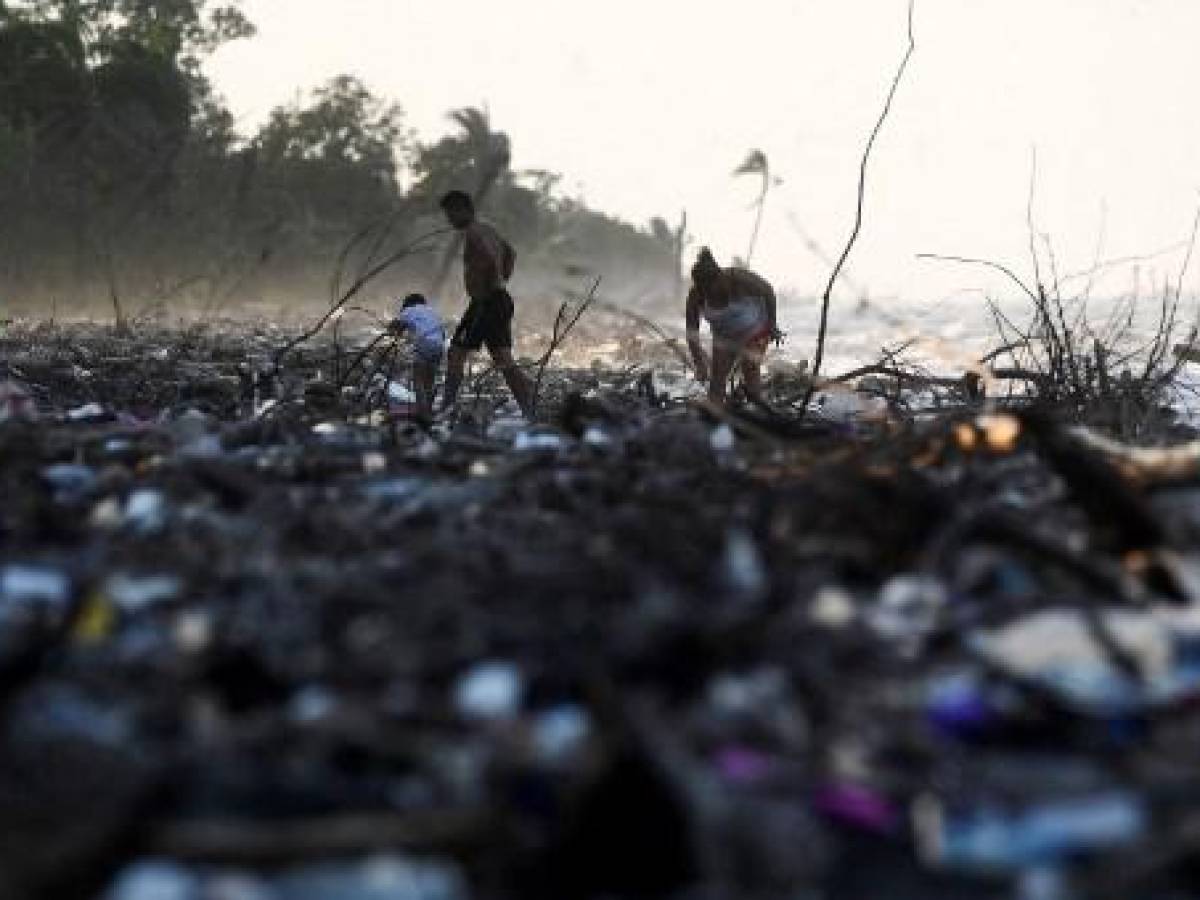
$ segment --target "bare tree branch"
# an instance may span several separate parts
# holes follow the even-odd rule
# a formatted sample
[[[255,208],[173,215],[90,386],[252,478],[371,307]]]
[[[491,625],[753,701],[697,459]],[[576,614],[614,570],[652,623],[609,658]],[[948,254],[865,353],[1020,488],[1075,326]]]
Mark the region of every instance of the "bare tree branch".
[[[535,415],[540,398],[540,392],[545,370],[554,353],[570,333],[594,300],[602,278],[597,276],[590,289],[569,320],[567,319],[568,303],[563,303],[556,316],[550,344],[539,361],[533,387],[532,407]]]
[[[275,366],[279,366],[288,353],[320,332],[329,321],[339,314],[347,303],[369,283],[389,268],[412,253],[419,245],[451,230],[447,227],[429,232],[415,239],[359,275],[351,285],[331,306],[312,327],[286,344],[276,353],[273,361]],[[355,236],[354,241],[360,240]]]
[[[810,385],[801,408],[801,416],[807,410],[808,404],[817,387],[824,350],[831,296],[841,271],[858,239],[862,227],[867,168],[873,146],[891,110],[892,104],[910,60],[915,51],[914,20],[915,0],[909,0],[907,15],[907,48],[894,76],[882,110],[868,139],[860,163],[856,210],[854,226],[839,258],[830,275],[822,296],[822,306]]]
[[[1027,296],[1036,301],[1038,300],[1037,294],[1032,290],[1009,268],[1001,264],[988,260],[977,258],[927,253],[917,254],[917,258],[977,265],[994,269],[1005,275],[1019,287]]]

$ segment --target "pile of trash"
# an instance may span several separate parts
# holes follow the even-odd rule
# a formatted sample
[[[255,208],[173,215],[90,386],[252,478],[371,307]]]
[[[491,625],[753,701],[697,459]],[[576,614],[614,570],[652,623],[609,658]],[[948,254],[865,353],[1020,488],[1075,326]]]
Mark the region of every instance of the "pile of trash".
[[[14,330],[1,341],[0,405],[0,897],[225,900],[679,897],[798,898],[1181,898],[1191,896],[1200,855],[1200,783],[1191,742],[1200,734],[1199,452],[1188,446],[1158,453],[1121,448],[1028,410],[961,411],[917,424],[811,417],[799,428],[775,419],[705,410],[679,371],[548,369],[538,424],[526,424],[480,381],[465,392],[460,418],[425,429],[407,421],[402,368],[333,381],[329,346],[296,352],[284,370],[270,368],[278,333],[113,333],[83,329]]]

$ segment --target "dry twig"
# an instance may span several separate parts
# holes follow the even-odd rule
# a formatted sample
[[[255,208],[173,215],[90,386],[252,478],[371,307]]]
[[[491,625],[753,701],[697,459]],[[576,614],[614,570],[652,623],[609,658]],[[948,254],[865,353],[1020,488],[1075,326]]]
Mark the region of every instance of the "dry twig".
[[[863,220],[867,168],[874,144],[887,118],[904,74],[916,47],[913,25],[915,0],[909,0],[907,18],[908,46],[894,76],[882,110],[868,139],[860,162],[855,219],[853,228],[840,256],[830,275],[822,296],[822,305],[816,346],[810,384],[801,407],[801,416],[806,410],[813,393],[817,388],[824,351],[831,295],[840,274],[860,234]]]

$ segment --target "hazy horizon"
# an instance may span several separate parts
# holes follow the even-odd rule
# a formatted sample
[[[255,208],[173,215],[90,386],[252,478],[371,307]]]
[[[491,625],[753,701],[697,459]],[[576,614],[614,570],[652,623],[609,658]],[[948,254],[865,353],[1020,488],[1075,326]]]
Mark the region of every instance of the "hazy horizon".
[[[251,130],[274,107],[342,72],[358,75],[377,93],[399,102],[422,140],[448,131],[447,111],[464,105],[488,106],[495,126],[512,135],[515,168],[547,168],[563,174],[563,191],[640,225],[655,214],[674,222],[686,207],[692,235],[725,257],[746,252],[757,182],[731,175],[750,148],[762,148],[782,182],[769,198],[755,266],[779,284],[806,294],[818,291],[828,268],[807,248],[794,223],[832,255],[842,246],[852,219],[859,155],[905,45],[905,0],[828,0],[803,6],[783,0],[749,0],[731,13],[708,12],[674,0],[645,5],[616,0],[600,10],[542,0],[460,6],[377,0],[345,0],[334,16],[314,0],[247,0],[243,5],[260,34],[220,50],[208,68],[244,129]],[[1200,62],[1190,45],[1200,30],[1200,4],[1184,0],[1059,0],[1055,3],[917,0],[917,52],[871,163],[864,233],[848,270],[872,296],[938,301],[962,288],[1004,288],[988,272],[920,261],[917,252],[981,256],[1027,268],[1026,204],[1033,150],[1038,158],[1037,226],[1052,236],[1062,270],[1085,269],[1097,255],[1112,259],[1155,252],[1185,240],[1200,197],[1200,127],[1189,114],[1190,86],[1200,81]],[[1183,261],[1178,249],[1148,264],[1163,278]],[[1121,291],[1133,274],[1121,266],[1111,273],[1110,292]]]

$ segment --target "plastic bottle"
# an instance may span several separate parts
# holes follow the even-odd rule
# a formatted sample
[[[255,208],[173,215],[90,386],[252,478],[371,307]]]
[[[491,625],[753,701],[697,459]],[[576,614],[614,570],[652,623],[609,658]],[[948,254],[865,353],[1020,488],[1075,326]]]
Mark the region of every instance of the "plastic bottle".
[[[917,841],[923,857],[939,867],[987,871],[1012,871],[1055,862],[1068,856],[1085,852],[1106,850],[1131,843],[1140,838],[1147,828],[1147,813],[1142,799],[1128,792],[1116,790],[1084,796],[1050,801],[1016,810],[991,805],[963,812],[948,812],[936,798],[921,798],[914,810]]]

